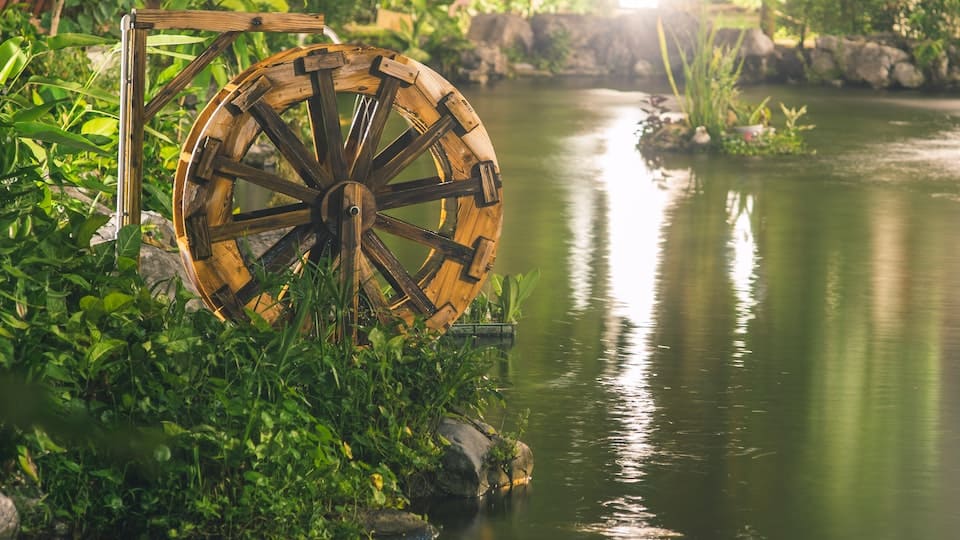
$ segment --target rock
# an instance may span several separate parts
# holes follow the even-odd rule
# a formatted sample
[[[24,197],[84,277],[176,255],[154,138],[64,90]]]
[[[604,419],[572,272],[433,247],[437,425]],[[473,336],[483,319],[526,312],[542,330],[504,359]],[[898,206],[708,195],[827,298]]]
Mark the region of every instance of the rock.
[[[20,518],[16,507],[11,499],[0,492],[0,540],[13,540],[17,536],[20,526]]]
[[[532,50],[534,42],[534,35],[530,24],[520,16],[508,13],[506,14],[479,14],[471,19],[467,38],[472,42],[496,47],[503,50],[514,49],[523,54],[529,54]]]
[[[872,42],[856,43],[852,50],[848,61],[845,67],[845,76],[848,81],[855,82],[864,82],[877,89],[890,87],[892,83],[891,72],[894,65],[909,60],[909,55],[902,50]]]
[[[650,78],[657,73],[651,62],[645,59],[641,59],[636,61],[633,67],[633,75],[640,78]]]
[[[484,84],[491,79],[505,78],[509,72],[509,64],[506,54],[498,46],[486,44],[477,44],[474,49],[465,51],[461,57],[461,70],[459,75],[462,79],[480,84]]]
[[[834,59],[834,53],[828,49],[821,49],[819,47],[810,52],[810,63],[809,65],[810,73],[815,79],[822,80],[831,80],[835,79],[842,74],[842,71]]]
[[[841,40],[838,36],[824,35],[816,38],[815,43],[815,49],[836,53],[841,48]]]
[[[462,497],[480,497],[495,489],[506,488],[527,483],[532,475],[533,467],[533,457],[530,448],[524,443],[517,441],[513,454],[514,458],[507,463],[497,463],[492,451],[502,447],[507,442],[489,426],[480,422],[469,422],[446,418],[441,421],[437,433],[451,443],[445,448],[441,461],[442,470],[437,479],[438,488],[445,494]]]
[[[892,78],[895,83],[905,88],[913,89],[921,87],[926,81],[925,77],[922,71],[913,64],[909,62],[899,62],[893,67],[892,74]]]
[[[368,534],[373,538],[405,540],[433,540],[438,534],[435,528],[421,517],[412,513],[391,509],[381,509],[363,513],[360,517],[360,522]]]

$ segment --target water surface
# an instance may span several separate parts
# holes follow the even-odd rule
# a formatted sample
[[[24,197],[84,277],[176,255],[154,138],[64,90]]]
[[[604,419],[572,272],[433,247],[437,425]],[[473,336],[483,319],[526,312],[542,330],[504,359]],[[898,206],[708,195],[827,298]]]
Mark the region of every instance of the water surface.
[[[496,271],[503,274],[541,269],[539,289],[524,307],[519,340],[499,369],[511,411],[531,410],[524,440],[533,448],[537,465],[530,488],[450,513],[437,510],[445,539],[854,539],[955,538],[960,528],[960,303],[960,254],[955,233],[960,223],[960,100],[900,93],[775,87],[750,89],[752,97],[808,106],[813,156],[777,158],[668,157],[652,165],[634,149],[642,92],[610,84],[515,81],[467,92],[495,143],[503,172],[505,220]]]

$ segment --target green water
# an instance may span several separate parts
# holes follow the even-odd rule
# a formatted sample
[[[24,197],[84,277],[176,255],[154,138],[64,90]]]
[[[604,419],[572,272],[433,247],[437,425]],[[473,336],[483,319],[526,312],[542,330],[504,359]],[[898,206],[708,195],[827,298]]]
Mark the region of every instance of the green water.
[[[511,411],[531,410],[524,439],[533,449],[537,465],[529,489],[452,512],[434,511],[445,539],[687,538],[692,539],[946,539],[960,536],[960,242],[960,100],[905,94],[772,87],[749,90],[754,97],[810,106],[812,157],[780,158],[671,157],[658,167],[646,163],[634,149],[640,92],[550,81],[519,81],[467,92],[497,147],[504,179],[505,221],[496,270],[502,273],[542,270],[540,287],[525,306],[518,342],[499,368]]]

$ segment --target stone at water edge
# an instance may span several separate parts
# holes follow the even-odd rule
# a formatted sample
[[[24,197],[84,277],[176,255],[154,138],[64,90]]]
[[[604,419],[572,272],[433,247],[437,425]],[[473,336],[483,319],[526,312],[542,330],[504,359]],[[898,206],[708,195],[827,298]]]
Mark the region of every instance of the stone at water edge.
[[[527,483],[532,475],[533,467],[533,455],[529,447],[522,442],[517,441],[517,457],[511,462],[508,475],[496,464],[489,459],[489,453],[502,439],[493,428],[481,422],[467,421],[445,418],[441,422],[437,432],[451,443],[445,448],[441,461],[442,470],[439,474],[437,484],[440,492],[461,497],[480,497],[493,490]]]
[[[19,514],[12,500],[1,493],[0,494],[0,540],[13,540],[17,535],[20,525],[20,521]]]

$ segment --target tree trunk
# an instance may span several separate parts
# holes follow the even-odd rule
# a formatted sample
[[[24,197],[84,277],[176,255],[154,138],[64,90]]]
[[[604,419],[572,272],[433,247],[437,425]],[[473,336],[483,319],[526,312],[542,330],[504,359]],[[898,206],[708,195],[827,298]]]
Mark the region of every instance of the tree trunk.
[[[772,39],[776,31],[776,0],[762,0],[760,11],[760,26],[763,32]]]

